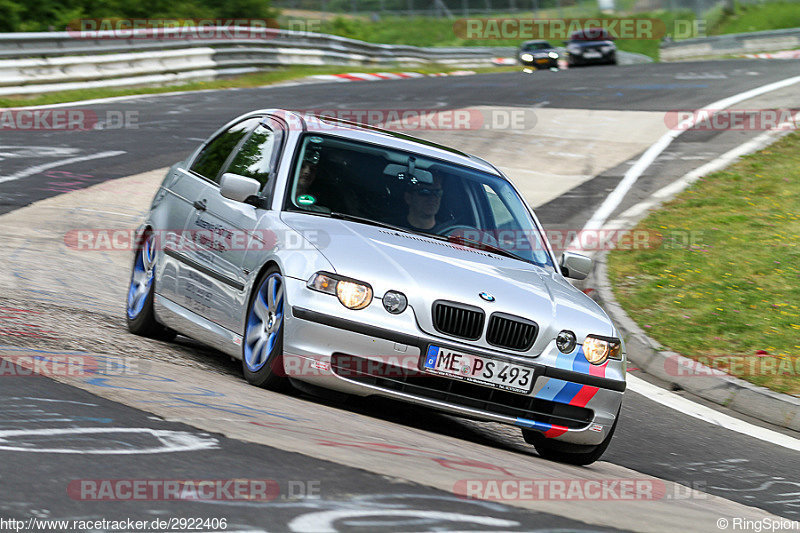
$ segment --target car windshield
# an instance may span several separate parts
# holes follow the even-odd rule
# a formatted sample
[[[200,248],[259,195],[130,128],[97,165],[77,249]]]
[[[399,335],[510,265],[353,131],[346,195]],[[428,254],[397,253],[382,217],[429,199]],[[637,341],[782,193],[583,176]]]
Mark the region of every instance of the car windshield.
[[[391,227],[414,233],[423,234],[544,266],[554,266],[543,242],[542,235],[517,192],[504,178],[444,161],[386,147],[324,135],[306,134],[302,139],[287,193],[285,209],[353,220],[359,222]]]
[[[523,51],[531,51],[548,49],[552,48],[550,44],[546,42],[538,42],[534,43],[527,43],[523,45]]]
[[[588,28],[576,31],[571,34],[570,40],[575,41],[605,41],[612,40],[611,36],[605,29],[599,28]]]

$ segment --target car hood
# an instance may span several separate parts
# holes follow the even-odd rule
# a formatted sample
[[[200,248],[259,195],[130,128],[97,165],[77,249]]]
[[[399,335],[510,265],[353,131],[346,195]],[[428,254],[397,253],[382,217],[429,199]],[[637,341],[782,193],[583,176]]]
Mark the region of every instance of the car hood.
[[[407,296],[420,328],[431,335],[440,335],[433,326],[431,308],[435,300],[448,300],[482,308],[488,317],[494,311],[520,316],[536,322],[541,330],[530,352],[540,353],[561,329],[572,329],[580,339],[588,333],[612,336],[614,331],[613,325],[599,306],[587,296],[575,288],[551,267],[541,267],[513,259],[412,234],[354,222],[300,213],[283,213],[282,218],[285,223],[302,234],[317,232],[316,246],[333,266],[337,274],[363,281],[372,285],[376,302],[389,290],[401,291]],[[485,292],[494,297],[494,302],[487,302],[478,295]]]

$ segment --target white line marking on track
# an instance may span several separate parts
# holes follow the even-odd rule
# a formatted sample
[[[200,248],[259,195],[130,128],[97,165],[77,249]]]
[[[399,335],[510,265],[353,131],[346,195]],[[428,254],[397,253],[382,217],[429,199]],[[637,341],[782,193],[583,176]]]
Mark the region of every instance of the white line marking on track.
[[[693,115],[665,134],[645,151],[644,153],[625,174],[622,180],[608,196],[583,227],[584,231],[600,228],[619,205],[637,180],[661,153],[670,145],[672,141],[695,124],[697,117]],[[705,107],[712,115],[735,104],[754,97],[795,84],[800,82],[800,75],[789,78],[740,93],[709,104]]]
[[[329,511],[315,512],[299,516],[290,521],[288,525],[290,530],[294,532],[334,533],[339,530],[334,525],[336,521],[344,519],[357,519],[372,516],[378,518],[385,518],[389,517],[396,518],[405,517],[413,520],[403,525],[411,526],[414,521],[421,519],[477,524],[496,527],[513,527],[518,526],[519,522],[497,518],[448,512],[434,511],[425,509],[413,510],[397,510],[387,509],[365,510],[352,510],[347,509]],[[395,521],[394,526],[400,525]]]
[[[800,451],[800,440],[778,432],[752,424],[697,403],[634,376],[627,374],[628,389],[658,403],[687,415],[714,425],[793,450]]]
[[[55,161],[48,163],[31,167],[6,177],[0,177],[0,183],[21,179],[44,171],[53,168],[78,162],[86,161],[116,156],[126,153],[125,151],[107,151],[85,156],[81,156]]]
[[[218,443],[217,439],[181,431],[161,430],[146,428],[56,428],[13,430],[0,430],[0,450],[42,453],[119,455],[162,453],[193,451],[217,448]],[[24,437],[35,437],[91,435],[106,435],[108,434],[148,434],[152,436],[158,441],[158,445],[154,447],[141,447],[137,448],[125,443],[120,443],[121,449],[67,448],[37,448],[30,446],[13,446],[8,443],[17,437],[24,442]]]
[[[752,153],[765,147],[775,140],[775,137],[785,135],[794,131],[786,128],[793,124],[788,121],[779,124],[747,142],[732,149],[706,164],[691,171],[679,179],[665,186],[651,194],[651,198],[638,203],[625,210],[619,217],[605,224],[603,229],[628,227],[636,218],[687,188],[701,177],[725,168],[739,157]],[[794,121],[800,120],[800,112],[793,117]]]

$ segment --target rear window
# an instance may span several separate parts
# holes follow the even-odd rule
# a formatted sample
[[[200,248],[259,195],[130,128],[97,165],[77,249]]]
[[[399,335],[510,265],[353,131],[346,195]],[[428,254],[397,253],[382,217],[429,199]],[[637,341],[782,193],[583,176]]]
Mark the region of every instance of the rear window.
[[[553,47],[547,42],[537,42],[535,43],[527,43],[523,45],[523,51],[533,51],[538,50],[549,49]]]

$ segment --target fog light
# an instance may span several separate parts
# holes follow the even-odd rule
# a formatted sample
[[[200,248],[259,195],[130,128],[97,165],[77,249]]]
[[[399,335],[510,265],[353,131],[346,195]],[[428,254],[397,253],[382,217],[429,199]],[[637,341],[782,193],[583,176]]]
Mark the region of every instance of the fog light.
[[[406,296],[402,293],[395,291],[387,291],[382,300],[384,306],[387,311],[392,314],[400,314],[407,308],[408,302]]]
[[[563,353],[568,354],[572,352],[575,348],[576,344],[576,335],[571,331],[567,330],[563,330],[559,332],[556,338],[556,344],[559,350]]]

